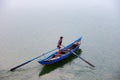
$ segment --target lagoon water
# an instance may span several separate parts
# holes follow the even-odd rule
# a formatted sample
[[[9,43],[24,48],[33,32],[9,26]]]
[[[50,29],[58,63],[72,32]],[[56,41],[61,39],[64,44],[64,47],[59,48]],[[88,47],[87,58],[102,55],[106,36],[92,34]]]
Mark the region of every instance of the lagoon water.
[[[120,38],[119,33],[120,35],[120,5],[119,7],[120,1],[118,0],[0,0],[0,80],[120,80]],[[60,35],[64,36],[63,44],[66,45],[70,43],[81,36],[83,36],[81,47],[80,46],[81,52],[81,57],[82,57],[96,66],[95,68],[92,68],[87,64],[78,58],[68,58],[66,62],[64,61],[52,66],[44,66],[37,63],[37,60],[34,61],[17,69],[15,72],[8,71],[12,68],[45,52],[46,52],[55,48]]]

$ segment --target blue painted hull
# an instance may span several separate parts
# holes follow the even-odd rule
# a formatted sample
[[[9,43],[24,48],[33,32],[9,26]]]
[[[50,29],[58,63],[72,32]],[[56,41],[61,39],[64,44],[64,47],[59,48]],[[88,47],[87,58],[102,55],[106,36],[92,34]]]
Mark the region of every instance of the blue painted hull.
[[[80,42],[82,38],[82,37],[79,38],[72,43],[68,45],[62,49],[61,49],[61,53],[64,52],[64,54],[61,54],[61,56],[58,57],[55,57],[56,54],[57,54],[57,52],[55,52],[49,56],[43,59],[38,61],[41,64],[43,64],[43,65],[49,65],[49,64],[52,64],[58,62],[58,61],[62,60],[70,56],[72,53],[71,51],[73,51],[73,52],[79,49],[80,45],[76,45],[76,46],[74,46],[74,43]],[[69,49],[69,51],[65,52],[64,51]],[[74,47],[73,46],[74,46]],[[71,48],[71,49],[70,49]]]

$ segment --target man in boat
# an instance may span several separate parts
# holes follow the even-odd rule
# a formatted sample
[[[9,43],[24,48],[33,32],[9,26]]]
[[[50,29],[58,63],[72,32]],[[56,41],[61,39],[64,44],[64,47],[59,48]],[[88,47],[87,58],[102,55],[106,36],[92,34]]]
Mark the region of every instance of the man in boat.
[[[56,55],[60,55],[61,53],[60,49],[62,45],[63,36],[61,36],[58,42],[57,46],[58,50],[58,54]]]

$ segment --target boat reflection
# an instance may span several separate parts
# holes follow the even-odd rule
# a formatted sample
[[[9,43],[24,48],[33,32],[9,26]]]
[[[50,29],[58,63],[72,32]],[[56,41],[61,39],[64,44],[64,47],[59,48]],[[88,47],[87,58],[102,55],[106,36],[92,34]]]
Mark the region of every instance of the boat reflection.
[[[62,67],[66,64],[70,62],[76,58],[78,58],[74,55],[72,55],[67,58],[56,63],[49,65],[47,65],[43,66],[43,67],[39,74],[39,77],[48,73],[49,73],[54,70],[60,67]],[[83,50],[79,49],[75,52],[79,55],[83,52],[81,51]]]

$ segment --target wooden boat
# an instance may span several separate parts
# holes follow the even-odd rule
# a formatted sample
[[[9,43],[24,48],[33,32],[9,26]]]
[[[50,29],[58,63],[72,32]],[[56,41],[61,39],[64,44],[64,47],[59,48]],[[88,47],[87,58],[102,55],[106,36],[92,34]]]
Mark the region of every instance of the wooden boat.
[[[38,61],[40,64],[47,65],[55,63],[68,57],[73,53],[71,52],[73,52],[79,49],[80,45],[80,44],[82,37],[79,38],[70,44],[61,49],[61,53],[58,57],[57,53],[58,55],[58,52],[55,52],[49,56],[43,59]]]

